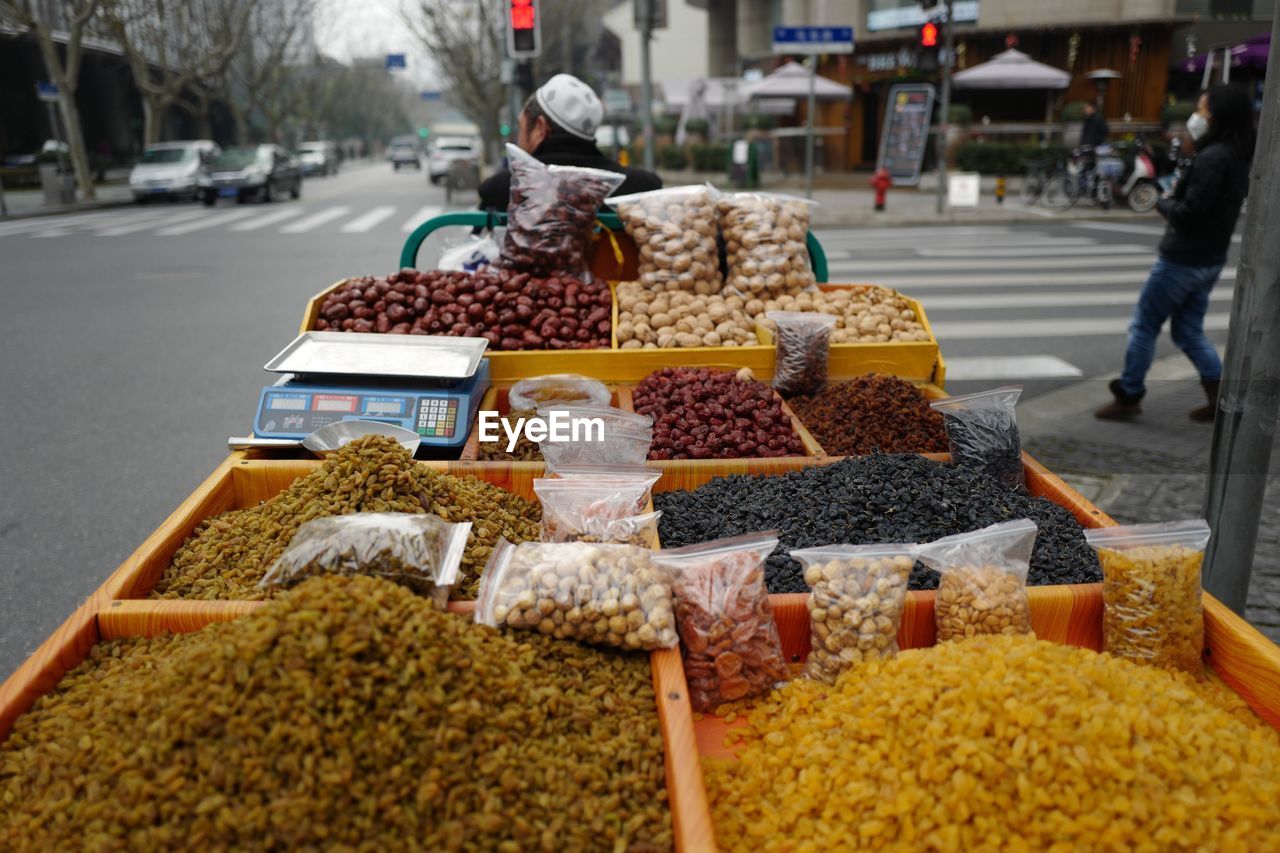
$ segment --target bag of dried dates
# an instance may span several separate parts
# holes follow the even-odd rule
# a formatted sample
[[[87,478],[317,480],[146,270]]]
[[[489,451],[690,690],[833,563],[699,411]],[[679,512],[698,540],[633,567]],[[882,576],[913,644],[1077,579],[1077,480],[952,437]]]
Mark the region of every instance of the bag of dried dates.
[[[763,694],[790,676],[764,580],[765,559],[779,543],[775,532],[769,531],[654,552],[653,563],[670,571],[676,602],[676,624],[682,644],[684,665],[693,710],[701,712],[710,711],[722,703]]]
[[[527,273],[540,278],[567,276],[590,281],[589,252],[593,225],[603,200],[623,183],[625,175],[598,169],[563,166],[547,166],[515,145],[506,146],[511,175],[507,228],[498,265],[504,269]]]
[[[805,312],[769,311],[764,316],[775,324],[775,340],[776,354],[773,387],[785,396],[814,394],[826,384],[829,371],[828,367],[831,331],[835,327],[837,318],[831,315]]]

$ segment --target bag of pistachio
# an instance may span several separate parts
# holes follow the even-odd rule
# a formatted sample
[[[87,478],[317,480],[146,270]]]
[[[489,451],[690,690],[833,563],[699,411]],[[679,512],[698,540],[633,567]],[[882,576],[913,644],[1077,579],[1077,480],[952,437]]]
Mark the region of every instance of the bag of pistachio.
[[[1201,670],[1204,638],[1201,567],[1211,528],[1202,518],[1176,522],[1144,524],[1085,530],[1086,541],[1096,550],[1103,572],[1103,650],[1136,662],[1197,673]]]
[[[578,542],[542,543],[527,542],[514,545],[503,540],[494,551],[481,579],[474,620],[481,624],[533,630],[562,639],[569,638],[631,650],[669,648],[678,645],[669,573],[651,563],[649,550],[631,545]]]
[[[976,531],[945,537],[917,547],[916,558],[941,574],[935,603],[938,642],[987,634],[1032,634],[1026,585],[1030,559],[1038,528],[1028,518],[994,524]]]
[[[314,519],[301,525],[288,547],[268,570],[259,584],[260,588],[292,585],[319,574],[367,575],[383,578],[403,585],[431,599],[443,609],[447,604],[450,587],[457,581],[462,556],[472,526],[470,522],[451,523],[429,514],[385,512],[366,512]]]

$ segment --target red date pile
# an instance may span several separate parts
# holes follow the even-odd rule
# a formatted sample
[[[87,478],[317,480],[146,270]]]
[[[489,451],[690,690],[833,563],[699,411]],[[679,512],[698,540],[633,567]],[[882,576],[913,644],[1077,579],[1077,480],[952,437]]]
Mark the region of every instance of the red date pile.
[[[877,452],[947,452],[948,444],[942,416],[931,408],[925,395],[909,382],[889,375],[871,374],[844,383],[829,385],[812,396],[792,398],[789,402],[792,409],[827,453],[835,455],[862,455]]]
[[[634,388],[633,397],[636,412],[654,418],[653,438],[649,460],[772,457],[804,454],[804,448],[775,392],[764,383],[736,378],[735,373],[703,368],[665,368],[649,375]]]
[[[473,273],[403,269],[388,276],[352,278],[324,298],[314,329],[323,330],[401,334],[486,337],[493,349],[506,350],[608,348],[611,342],[611,294],[606,284],[587,283],[571,277],[534,278],[528,274],[499,271]]]

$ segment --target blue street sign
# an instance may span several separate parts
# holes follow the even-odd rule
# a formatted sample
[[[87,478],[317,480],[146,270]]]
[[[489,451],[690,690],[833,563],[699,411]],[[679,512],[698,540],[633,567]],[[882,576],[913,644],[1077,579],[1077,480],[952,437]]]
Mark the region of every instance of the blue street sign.
[[[852,53],[854,49],[854,27],[787,27],[779,26],[773,28],[773,53],[800,53],[815,54],[838,53]]]
[[[56,103],[59,99],[59,87],[51,82],[36,81],[36,92],[39,101],[50,103]]]
[[[405,54],[388,54],[386,57],[386,69],[390,70],[397,68],[403,69],[407,67]]]
[[[420,91],[420,98],[424,101],[434,101],[441,100],[444,94],[440,91],[422,90],[424,91]]]

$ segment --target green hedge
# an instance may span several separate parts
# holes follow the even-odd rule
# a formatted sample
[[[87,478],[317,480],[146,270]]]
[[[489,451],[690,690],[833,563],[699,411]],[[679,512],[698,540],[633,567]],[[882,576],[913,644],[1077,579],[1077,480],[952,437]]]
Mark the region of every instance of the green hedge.
[[[41,184],[37,165],[25,165],[27,166],[0,167],[0,180],[5,188],[37,187]]]
[[[963,126],[967,126],[971,124],[973,116],[971,107],[964,104],[951,104],[948,110],[948,124]],[[941,114],[941,108],[939,107],[936,113]]]
[[[709,121],[705,119],[688,119],[685,124],[685,130],[687,134],[700,134],[705,135],[709,130]]]
[[[691,152],[694,169],[701,172],[713,172],[726,170],[728,166],[729,150],[729,145],[725,143],[708,143],[691,145]]]
[[[666,145],[658,148],[656,152],[658,165],[663,169],[680,170],[687,168],[688,161],[682,147],[674,145]]]
[[[744,120],[744,125],[748,129],[771,130],[777,126],[777,119],[775,115],[764,113],[749,113]]]
[[[672,116],[660,116],[654,119],[654,128],[656,133],[666,135],[672,135],[677,131],[679,121],[678,117]]]
[[[1064,122],[1078,122],[1083,120],[1085,101],[1073,101],[1066,104],[1061,112],[1061,120]]]
[[[1196,101],[1179,101],[1164,106],[1161,111],[1161,120],[1165,125],[1177,122],[1185,122],[1190,115],[1196,111],[1198,105]]]
[[[990,175],[1011,175],[1025,173],[1028,162],[1040,160],[1055,160],[1066,157],[1069,151],[1063,146],[1050,146],[1046,148],[1036,144],[967,142],[959,146],[956,152],[956,163],[960,170],[977,172]]]

